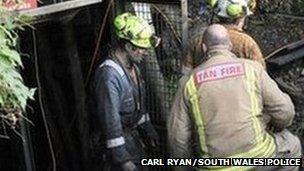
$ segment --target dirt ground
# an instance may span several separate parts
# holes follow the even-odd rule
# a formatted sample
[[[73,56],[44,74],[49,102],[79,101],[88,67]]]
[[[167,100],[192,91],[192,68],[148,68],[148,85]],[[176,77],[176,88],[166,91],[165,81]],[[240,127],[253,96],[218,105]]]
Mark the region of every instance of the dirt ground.
[[[258,3],[258,7],[255,13],[248,21],[246,31],[256,39],[265,55],[284,45],[304,38],[303,22],[304,20],[304,11],[300,6],[304,7],[304,0],[283,0],[285,1],[277,0],[262,0]]]
[[[303,23],[304,19],[304,9],[303,11],[304,4],[304,0],[286,0],[282,1],[278,0],[261,0],[259,3],[258,8],[254,16],[250,17],[246,30],[251,35],[252,35],[259,44],[265,56],[282,46],[303,39],[304,37]],[[294,123],[290,129],[301,138],[304,137],[304,69],[303,58],[293,62],[289,65],[284,66],[272,73],[274,78],[281,83],[284,83],[280,87],[283,91],[287,92],[291,97],[295,105],[296,115]],[[302,138],[302,144],[304,142]]]

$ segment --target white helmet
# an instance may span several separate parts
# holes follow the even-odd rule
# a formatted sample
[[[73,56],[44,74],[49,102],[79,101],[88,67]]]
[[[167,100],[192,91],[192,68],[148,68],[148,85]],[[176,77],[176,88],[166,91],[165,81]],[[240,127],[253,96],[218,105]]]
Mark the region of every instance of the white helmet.
[[[216,7],[217,15],[226,18],[237,18],[245,16],[248,16],[253,14],[253,11],[252,11],[255,7],[255,0],[217,0],[216,5],[214,5],[215,9]]]

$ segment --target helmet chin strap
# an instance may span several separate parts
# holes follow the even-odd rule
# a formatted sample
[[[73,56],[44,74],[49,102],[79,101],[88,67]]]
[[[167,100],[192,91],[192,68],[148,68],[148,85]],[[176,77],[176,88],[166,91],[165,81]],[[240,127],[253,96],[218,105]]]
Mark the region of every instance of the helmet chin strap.
[[[129,60],[131,63],[132,66],[134,63],[139,64],[143,59],[143,57],[138,57],[140,56],[135,57],[129,54],[127,56]]]

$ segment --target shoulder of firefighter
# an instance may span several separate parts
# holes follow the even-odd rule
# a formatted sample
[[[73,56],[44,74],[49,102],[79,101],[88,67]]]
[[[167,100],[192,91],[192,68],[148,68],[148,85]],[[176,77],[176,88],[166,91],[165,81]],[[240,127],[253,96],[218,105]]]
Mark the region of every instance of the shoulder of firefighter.
[[[225,25],[228,31],[232,44],[233,44],[232,51],[237,57],[241,58],[250,59],[258,62],[265,68],[266,68],[266,64],[263,55],[259,46],[253,38],[249,35],[242,31],[236,29],[227,25]],[[191,37],[189,42],[188,43],[188,48],[186,56],[183,61],[182,66],[182,73],[184,74],[188,73],[194,68],[201,64],[205,59],[203,55],[202,48],[201,48],[203,33],[205,28],[201,28],[201,29],[198,33]]]
[[[193,155],[193,149],[189,143],[192,136],[197,137],[199,148],[197,154],[201,157],[258,157],[271,157],[275,155],[276,146],[273,137],[266,131],[266,127],[270,124],[281,130],[290,125],[295,114],[294,107],[292,102],[288,95],[282,92],[277,85],[268,75],[261,65],[255,61],[237,58],[235,55],[228,51],[213,51],[208,54],[212,56],[207,61],[196,68],[190,73],[183,77],[174,101],[168,121],[168,139],[170,150],[172,157],[188,157]],[[270,123],[265,123],[262,121],[265,116],[270,117]]]
[[[98,122],[101,127],[101,131],[105,140],[104,143],[105,149],[109,154],[113,163],[123,163],[132,159],[132,158],[126,148],[125,143],[124,130],[129,129],[137,128],[147,129],[147,131],[154,130],[151,124],[149,115],[145,109],[143,99],[138,100],[134,96],[133,87],[123,67],[115,60],[107,59],[100,65],[95,74],[95,77],[93,81],[94,103]]]
[[[228,26],[225,27],[228,29],[229,36],[233,45],[232,51],[237,57],[241,58],[250,59],[254,60],[258,62],[265,68],[266,68],[266,64],[263,55],[259,46],[256,42],[251,36],[244,32]]]

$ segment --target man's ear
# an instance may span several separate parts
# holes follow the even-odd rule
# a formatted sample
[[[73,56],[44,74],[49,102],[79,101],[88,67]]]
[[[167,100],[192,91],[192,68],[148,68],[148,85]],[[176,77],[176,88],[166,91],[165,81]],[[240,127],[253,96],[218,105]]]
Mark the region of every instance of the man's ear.
[[[206,53],[207,51],[207,45],[206,47],[205,43],[202,42],[201,44],[201,48],[202,52]]]
[[[229,50],[231,51],[233,47],[233,45],[231,41],[229,41]]]
[[[125,48],[127,52],[131,52],[133,49],[132,45],[130,45],[132,44],[128,42],[126,43],[125,44]]]

